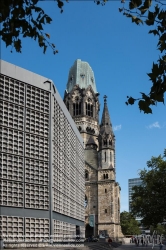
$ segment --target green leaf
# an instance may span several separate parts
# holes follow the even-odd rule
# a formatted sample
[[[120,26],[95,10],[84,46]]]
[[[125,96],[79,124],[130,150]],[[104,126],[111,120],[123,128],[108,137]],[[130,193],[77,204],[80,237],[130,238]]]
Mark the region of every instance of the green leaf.
[[[159,32],[156,30],[151,30],[150,29],[149,34],[152,33],[155,35],[159,35]]]
[[[21,53],[21,46],[22,48],[21,44],[21,40],[19,39],[15,41],[14,42],[14,46],[16,50],[16,51]]]
[[[128,102],[130,105],[133,105],[135,101],[135,99],[131,97],[129,97]]]
[[[45,54],[47,47],[48,46],[44,45],[43,52]]]
[[[164,93],[162,91],[158,93],[152,93],[151,95],[151,99],[152,97],[155,101],[164,103]]]
[[[46,23],[49,23],[50,24],[52,20],[49,16],[46,16]]]
[[[148,11],[148,19],[150,20],[154,20],[154,13],[150,11]]]
[[[39,12],[42,11],[43,13],[43,11],[40,7],[36,7],[36,5],[34,8],[35,12]]]
[[[165,16],[166,14],[164,10],[163,11],[162,9],[158,15],[158,19],[161,20],[165,19]]]
[[[39,22],[45,24],[45,16],[42,16],[42,17]]]
[[[64,4],[61,0],[57,0],[58,6],[60,8],[62,8]]]
[[[129,9],[133,9],[138,7],[142,4],[142,0],[131,0],[129,3]]]
[[[40,36],[39,34],[38,39],[39,44],[42,44],[44,39],[44,38],[41,34]]]
[[[127,17],[132,18],[132,15],[127,13],[123,13],[123,15],[125,15]]]
[[[37,4],[39,0],[32,0],[33,4]]]
[[[141,14],[144,14],[148,9],[149,8],[145,8],[143,5],[142,7],[138,8],[141,12]]]
[[[46,33],[45,32],[46,37],[50,39],[50,34]]]
[[[144,5],[147,9],[148,8],[151,6],[152,0],[145,0]]]
[[[143,21],[137,17],[133,16],[132,17],[132,22],[135,22],[137,25],[141,23],[143,24]]]
[[[141,99],[138,103],[140,111],[145,111],[143,112],[147,114],[152,113],[152,110],[149,106],[146,101],[142,100]]]

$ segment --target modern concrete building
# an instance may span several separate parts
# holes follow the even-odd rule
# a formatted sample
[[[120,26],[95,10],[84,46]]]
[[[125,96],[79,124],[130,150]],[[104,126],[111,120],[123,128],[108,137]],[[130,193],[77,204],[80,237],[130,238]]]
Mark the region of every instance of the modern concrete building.
[[[46,240],[52,235],[53,240],[56,242],[64,240],[68,241],[77,234],[84,236],[84,204],[85,190],[84,167],[84,155],[83,140],[73,120],[70,115],[53,82],[49,79],[26,70],[1,60],[0,65],[0,139],[0,181],[1,189],[0,211],[1,219],[0,230],[4,240],[8,241],[12,240],[27,241],[42,241],[44,237]]]
[[[65,104],[76,124],[84,141],[85,153],[85,181],[86,185],[85,198],[85,212],[86,234],[87,237],[93,235],[95,236],[100,235],[104,236],[108,235],[115,239],[123,236],[121,232],[120,221],[120,187],[116,179],[115,148],[115,135],[114,135],[107,104],[107,96],[104,97],[104,107],[101,122],[99,122],[99,113],[100,109],[99,94],[97,91],[94,74],[93,70],[88,63],[77,59],[74,63],[69,72],[64,98]]]

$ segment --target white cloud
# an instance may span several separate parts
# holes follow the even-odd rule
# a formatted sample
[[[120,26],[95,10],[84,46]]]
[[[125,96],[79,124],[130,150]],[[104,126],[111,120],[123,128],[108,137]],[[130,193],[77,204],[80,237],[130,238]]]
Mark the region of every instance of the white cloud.
[[[122,126],[123,125],[117,125],[113,127],[113,129],[114,131],[121,130]]]
[[[146,127],[150,129],[155,128],[161,128],[160,124],[158,123],[160,122],[154,122],[154,123],[149,125],[149,126]]]

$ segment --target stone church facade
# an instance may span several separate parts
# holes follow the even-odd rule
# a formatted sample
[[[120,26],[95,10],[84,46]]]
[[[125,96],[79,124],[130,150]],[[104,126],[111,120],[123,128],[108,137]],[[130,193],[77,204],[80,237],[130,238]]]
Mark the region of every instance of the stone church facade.
[[[93,235],[95,236],[100,235],[108,235],[113,238],[116,239],[122,236],[120,225],[120,187],[116,180],[115,149],[115,135],[114,135],[107,105],[107,97],[104,95],[104,105],[101,122],[99,122],[99,113],[100,109],[99,94],[97,91],[95,81],[94,74],[89,64],[78,59],[70,69],[68,78],[67,87],[64,96],[64,102],[71,115],[75,122],[78,129],[84,140],[85,156],[85,221],[86,237]]]

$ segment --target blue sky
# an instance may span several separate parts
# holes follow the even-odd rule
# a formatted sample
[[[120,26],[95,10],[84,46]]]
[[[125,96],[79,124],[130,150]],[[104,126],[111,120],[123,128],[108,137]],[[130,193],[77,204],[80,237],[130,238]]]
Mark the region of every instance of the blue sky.
[[[64,6],[64,13],[61,14],[54,1],[47,1],[39,3],[47,14],[51,16],[53,20],[51,24],[45,27],[45,31],[51,35],[50,41],[54,42],[59,53],[55,56],[49,48],[44,56],[42,49],[38,47],[37,43],[30,39],[23,40],[23,47],[21,55],[15,52],[10,53],[10,48],[1,43],[1,57],[2,59],[26,69],[49,78],[53,80],[63,99],[63,96],[67,81],[69,69],[77,58],[89,63],[94,72],[97,89],[100,94],[101,114],[103,109],[103,97],[106,93],[108,97],[108,106],[116,138],[116,158],[117,180],[120,184],[121,188],[121,211],[128,210],[128,179],[138,177],[138,171],[146,166],[146,162],[153,156],[157,156],[163,152],[166,147],[166,108],[162,103],[153,108],[153,114],[146,115],[139,111],[137,105],[129,106],[125,106],[126,96],[140,97],[139,92],[143,92],[148,93],[151,83],[146,73],[150,72],[152,65],[152,61],[156,62],[159,55],[157,48],[157,38],[148,33],[148,28],[144,25],[138,26],[132,23],[131,20],[123,16],[118,10],[121,5],[120,1],[110,1],[104,6],[98,6],[92,1],[71,1]]]

